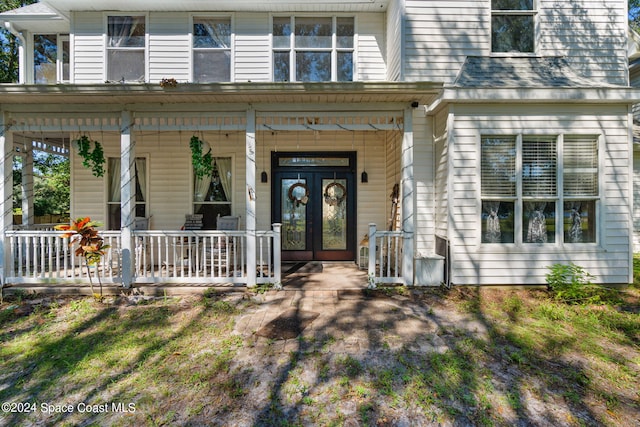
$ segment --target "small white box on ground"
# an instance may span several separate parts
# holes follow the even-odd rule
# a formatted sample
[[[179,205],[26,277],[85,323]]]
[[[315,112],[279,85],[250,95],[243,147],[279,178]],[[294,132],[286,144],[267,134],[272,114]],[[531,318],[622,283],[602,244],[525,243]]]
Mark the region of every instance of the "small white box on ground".
[[[444,257],[432,253],[431,255],[419,256],[414,259],[414,286],[440,286],[444,281]]]

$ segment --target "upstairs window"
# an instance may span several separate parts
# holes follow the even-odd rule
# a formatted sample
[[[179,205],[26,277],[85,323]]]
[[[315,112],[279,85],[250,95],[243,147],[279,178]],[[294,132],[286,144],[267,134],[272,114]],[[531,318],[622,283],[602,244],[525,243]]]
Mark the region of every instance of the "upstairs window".
[[[145,16],[108,16],[107,43],[107,81],[133,81],[144,82],[146,73],[145,58],[146,39]]]
[[[492,19],[491,23],[492,31],[492,52],[497,53],[533,53],[535,48],[534,44],[535,32],[535,21],[534,0],[492,0]]]
[[[354,67],[354,38],[355,32],[354,19],[350,17],[273,17],[273,75],[274,81],[320,82],[327,81],[353,81]]]
[[[193,81],[198,83],[215,82],[227,82],[231,80],[231,20],[227,18],[197,17],[193,19]]]
[[[33,79],[35,84],[52,84],[69,81],[69,37],[65,36],[44,34],[36,34],[34,37],[34,72]]]

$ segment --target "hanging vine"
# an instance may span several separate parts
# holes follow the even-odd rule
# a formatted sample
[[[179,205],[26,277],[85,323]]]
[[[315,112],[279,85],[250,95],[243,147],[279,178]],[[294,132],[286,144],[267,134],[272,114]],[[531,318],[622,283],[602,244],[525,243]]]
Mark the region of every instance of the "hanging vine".
[[[204,178],[206,176],[212,176],[213,172],[213,158],[210,147],[206,154],[203,154],[203,148],[204,142],[195,135],[191,137],[190,144],[192,156],[192,162],[195,176],[200,179]]]
[[[106,162],[101,144],[97,141],[92,141],[85,134],[74,141],[77,145],[78,149],[78,154],[83,160],[82,164],[85,167],[92,170],[92,174],[97,177],[102,177],[104,174],[104,165]]]

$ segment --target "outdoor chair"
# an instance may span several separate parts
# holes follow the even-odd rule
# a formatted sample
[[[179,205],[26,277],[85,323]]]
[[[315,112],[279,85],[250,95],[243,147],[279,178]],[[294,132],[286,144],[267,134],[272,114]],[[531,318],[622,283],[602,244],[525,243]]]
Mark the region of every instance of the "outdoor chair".
[[[235,248],[235,236],[214,236],[211,241],[207,241],[203,242],[203,265],[206,267],[218,266],[227,269],[231,267],[235,269],[235,265],[230,265],[233,259]],[[239,230],[239,226],[240,216],[222,216],[218,215],[216,219],[216,231],[235,231]]]

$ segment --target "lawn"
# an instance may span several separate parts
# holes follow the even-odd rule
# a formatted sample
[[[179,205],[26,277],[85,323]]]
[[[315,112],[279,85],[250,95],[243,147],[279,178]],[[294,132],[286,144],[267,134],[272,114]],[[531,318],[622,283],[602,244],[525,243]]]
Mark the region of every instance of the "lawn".
[[[639,384],[640,366],[640,285],[606,295],[599,302],[559,301],[543,290],[521,290],[458,288],[453,290],[382,289],[348,301],[360,315],[338,310],[335,318],[322,324],[323,314],[297,338],[284,341],[258,336],[247,321],[282,297],[282,291],[210,293],[197,296],[165,298],[120,297],[99,302],[89,298],[47,298],[19,293],[5,299],[0,308],[0,396],[2,425],[133,425],[362,426],[429,425],[600,425],[623,426],[640,424]]]

